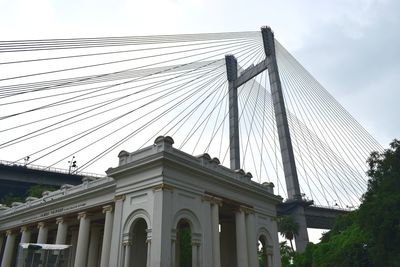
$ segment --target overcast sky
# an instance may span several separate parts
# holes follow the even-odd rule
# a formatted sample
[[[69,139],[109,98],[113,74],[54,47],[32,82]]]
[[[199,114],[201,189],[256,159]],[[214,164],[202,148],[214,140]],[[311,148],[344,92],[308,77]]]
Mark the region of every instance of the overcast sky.
[[[117,36],[236,31],[259,30],[260,26],[267,25],[272,26],[276,37],[316,78],[382,145],[386,147],[389,141],[399,136],[400,129],[399,108],[400,91],[398,84],[400,69],[400,1],[390,0],[351,0],[317,1],[306,0],[296,1],[286,1],[248,0],[244,1],[224,0],[148,0],[144,1],[118,0],[109,1],[103,0],[0,0],[0,40],[56,38]]]
[[[315,1],[307,0],[289,1],[247,0],[243,1],[227,0],[148,0],[142,1],[120,0],[0,0],[0,40],[88,37],[217,32],[259,30],[262,25],[270,25],[274,31],[275,36],[316,78],[384,147],[394,138],[400,138],[400,92],[398,83],[400,70],[400,1],[392,0],[334,0]]]

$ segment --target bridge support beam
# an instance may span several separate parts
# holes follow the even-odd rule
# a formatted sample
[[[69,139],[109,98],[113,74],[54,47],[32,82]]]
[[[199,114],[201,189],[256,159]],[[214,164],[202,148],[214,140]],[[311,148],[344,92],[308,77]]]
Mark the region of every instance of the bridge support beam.
[[[272,31],[269,27],[261,28],[269,78],[272,99],[274,108],[276,124],[277,126],[285,179],[289,201],[302,201],[301,193],[298,178],[291,139],[288,123],[286,110],[283,95],[276,57],[274,35]],[[297,205],[292,214],[294,220],[298,223],[299,227],[298,235],[295,236],[296,250],[300,252],[304,251],[309,241],[308,236],[306,219],[303,205]]]
[[[278,133],[286,184],[289,201],[302,201],[293,150],[288,123],[286,110],[283,95],[276,57],[274,35],[272,31],[269,27],[263,27],[261,30],[266,58],[272,98],[274,109]],[[306,246],[309,241],[308,236],[306,219],[303,205],[298,205],[292,214],[292,215],[299,226],[299,232],[297,236],[295,236],[296,250],[300,252],[304,251]]]
[[[238,110],[237,91],[239,87],[262,72],[268,69],[268,74],[270,83],[271,93],[279,139],[280,146],[286,185],[288,196],[288,202],[298,202],[298,205],[292,214],[295,220],[299,225],[299,234],[295,237],[297,251],[304,251],[308,241],[308,235],[304,208],[298,178],[288,122],[276,57],[275,48],[275,41],[273,32],[268,26],[261,29],[266,58],[255,66],[249,68],[238,77],[238,68],[236,58],[232,55],[225,56],[227,75],[229,86],[229,123],[230,145],[230,168],[234,170],[240,169],[239,133],[238,118]]]
[[[296,251],[301,252],[305,251],[305,249],[309,241],[307,229],[307,226],[305,212],[304,208],[302,205],[298,205],[294,211],[291,215],[299,226],[298,233],[295,237],[295,239]]]
[[[230,168],[234,170],[240,169],[240,156],[239,137],[238,114],[238,101],[237,90],[238,86],[236,85],[237,73],[237,62],[236,58],[232,55],[226,55],[225,58],[226,64],[227,76],[229,84],[229,124],[230,146]]]
[[[292,145],[288,123],[286,110],[283,95],[276,58],[274,35],[272,31],[269,27],[262,27],[262,34],[268,69],[268,73],[270,82],[271,93],[274,109],[276,122],[277,126],[282,159],[288,196],[288,199],[301,200],[301,195]]]

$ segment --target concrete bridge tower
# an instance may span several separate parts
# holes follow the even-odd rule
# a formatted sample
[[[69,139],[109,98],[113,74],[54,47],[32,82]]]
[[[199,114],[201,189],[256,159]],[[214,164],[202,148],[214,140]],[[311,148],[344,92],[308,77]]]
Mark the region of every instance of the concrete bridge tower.
[[[234,170],[240,169],[240,159],[238,115],[237,89],[242,85],[262,72],[268,70],[272,98],[278,134],[286,185],[288,196],[288,201],[296,205],[291,214],[299,225],[299,234],[295,237],[297,251],[303,251],[308,242],[308,238],[306,220],[304,210],[304,206],[308,204],[302,200],[293,150],[288,123],[287,116],[279,73],[276,57],[274,33],[269,27],[262,27],[261,30],[266,58],[262,61],[239,76],[237,73],[237,60],[232,54],[225,57],[226,63],[227,77],[229,84],[229,107],[230,151],[230,167]]]

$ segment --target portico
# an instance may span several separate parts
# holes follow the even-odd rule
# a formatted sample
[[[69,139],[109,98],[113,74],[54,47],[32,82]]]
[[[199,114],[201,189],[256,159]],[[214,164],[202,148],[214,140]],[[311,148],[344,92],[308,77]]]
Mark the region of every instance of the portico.
[[[233,171],[219,164],[219,160],[206,154],[194,157],[174,148],[172,137],[157,137],[154,145],[132,153],[122,151],[119,155],[119,165],[106,171],[108,177],[97,179],[86,179],[83,184],[46,193],[42,198],[11,207],[2,207],[0,214],[0,236],[2,256],[1,267],[11,266],[15,259],[15,249],[19,242],[62,244],[72,244],[72,252],[68,261],[70,266],[178,266],[181,262],[189,260],[193,266],[237,266],[258,266],[257,244],[260,237],[268,243],[268,266],[279,266],[279,245],[277,233],[276,204],[281,202],[281,198],[274,195],[271,184],[259,184],[251,180],[252,175],[241,170]]]

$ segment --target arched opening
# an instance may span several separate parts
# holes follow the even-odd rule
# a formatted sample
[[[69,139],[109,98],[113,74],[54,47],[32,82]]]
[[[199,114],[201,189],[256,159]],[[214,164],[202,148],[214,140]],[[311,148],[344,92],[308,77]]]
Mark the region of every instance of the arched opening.
[[[141,218],[136,221],[131,232],[132,246],[130,252],[130,258],[131,258],[129,266],[134,267],[146,267],[147,263],[147,249],[148,243],[146,242],[147,240],[147,231],[146,231],[148,227],[146,222],[145,220]]]
[[[258,254],[259,266],[262,267],[272,267],[273,253],[272,247],[273,246],[269,245],[268,238],[263,234],[262,233],[259,237],[258,242]]]
[[[262,267],[270,267],[268,266],[267,257],[266,244],[266,240],[264,236],[260,236],[259,240],[258,241],[258,256],[259,266]]]
[[[190,225],[188,221],[184,219],[181,219],[178,223],[177,227],[176,246],[176,257],[175,255],[176,262],[175,267],[188,267],[192,266],[192,231]]]

